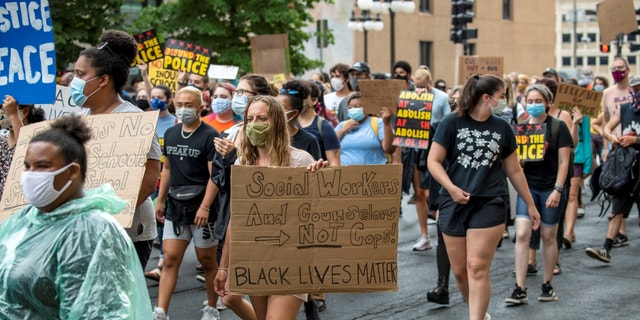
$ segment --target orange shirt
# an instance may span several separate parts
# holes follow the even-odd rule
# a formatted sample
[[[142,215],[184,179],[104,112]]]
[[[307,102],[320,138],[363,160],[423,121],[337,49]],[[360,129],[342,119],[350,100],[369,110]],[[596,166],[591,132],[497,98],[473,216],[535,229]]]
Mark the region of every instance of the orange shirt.
[[[219,121],[217,117],[216,117],[212,114],[213,115],[208,115],[201,118],[201,120],[208,124],[214,128],[220,133],[228,129],[233,126],[236,122],[232,120],[232,121],[225,122],[223,123]]]

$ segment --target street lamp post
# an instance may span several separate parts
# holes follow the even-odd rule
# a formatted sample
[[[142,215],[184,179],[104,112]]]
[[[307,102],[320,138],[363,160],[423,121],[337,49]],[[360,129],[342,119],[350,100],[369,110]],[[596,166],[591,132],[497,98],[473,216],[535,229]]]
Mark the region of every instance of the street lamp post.
[[[375,13],[388,13],[390,17],[390,68],[392,69],[395,62],[395,13],[412,13],[415,9],[415,3],[411,0],[373,0],[371,11]],[[390,71],[393,73],[393,70]]]
[[[372,0],[357,0],[355,6],[361,10],[359,17],[356,17],[355,10],[352,10],[351,18],[348,24],[349,29],[363,32],[364,40],[364,61],[368,63],[368,31],[378,31],[382,30],[384,26],[379,14],[377,14],[375,18],[372,17],[371,12],[371,6],[373,2]]]

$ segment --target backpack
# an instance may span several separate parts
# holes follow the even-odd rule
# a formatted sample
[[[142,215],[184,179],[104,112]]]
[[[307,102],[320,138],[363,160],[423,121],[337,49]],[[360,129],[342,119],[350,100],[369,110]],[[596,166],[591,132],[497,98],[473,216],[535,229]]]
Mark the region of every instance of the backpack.
[[[610,151],[606,162],[603,164],[601,173],[598,182],[602,190],[608,194],[616,196],[622,195],[626,192],[633,194],[637,189],[640,182],[638,178],[638,162],[637,160],[639,151],[630,147],[621,147],[619,146]]]
[[[371,126],[377,138],[379,136],[378,117],[372,116],[370,116]],[[388,153],[385,153],[387,160],[386,164],[391,164],[392,162],[392,155]]]

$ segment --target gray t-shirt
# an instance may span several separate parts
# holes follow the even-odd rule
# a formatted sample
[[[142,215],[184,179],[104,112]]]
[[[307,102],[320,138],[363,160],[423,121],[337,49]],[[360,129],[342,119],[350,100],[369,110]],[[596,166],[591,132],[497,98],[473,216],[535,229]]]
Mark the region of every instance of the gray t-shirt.
[[[124,228],[133,242],[153,240],[157,237],[155,214],[155,209],[152,201],[150,197],[146,197],[148,198],[136,209],[131,228]],[[147,159],[161,161],[162,153],[157,133],[155,132]],[[126,101],[114,109],[112,113],[132,113],[143,112],[141,109]],[[90,109],[86,109],[82,114],[91,115]]]

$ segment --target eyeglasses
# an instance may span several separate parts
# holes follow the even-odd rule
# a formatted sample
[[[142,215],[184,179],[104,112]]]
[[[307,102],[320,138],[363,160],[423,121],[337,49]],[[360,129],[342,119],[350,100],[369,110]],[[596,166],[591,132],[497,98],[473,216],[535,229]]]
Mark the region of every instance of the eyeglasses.
[[[234,94],[237,94],[239,96],[247,96],[247,93],[254,95],[256,95],[258,94],[254,92],[249,90],[241,89],[237,89]]]
[[[299,91],[293,89],[289,89],[283,88],[280,91],[280,93],[282,93],[290,95],[295,95],[299,93]]]
[[[96,46],[97,51],[98,50],[106,49],[112,56],[116,56],[115,54],[108,45],[108,42],[103,42]]]
[[[613,65],[610,69],[610,71],[624,71],[628,68],[625,66],[621,66],[613,67]]]

